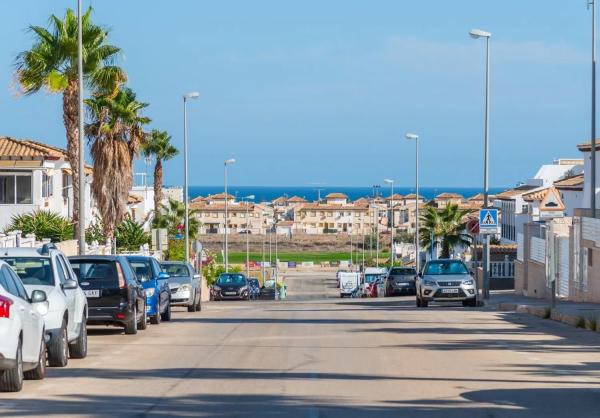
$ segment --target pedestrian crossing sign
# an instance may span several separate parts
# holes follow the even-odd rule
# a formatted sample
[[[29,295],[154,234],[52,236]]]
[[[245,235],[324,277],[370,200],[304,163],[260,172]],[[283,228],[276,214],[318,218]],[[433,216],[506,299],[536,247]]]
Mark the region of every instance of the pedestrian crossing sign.
[[[479,221],[480,231],[483,233],[487,232],[488,233],[496,233],[498,229],[498,209],[493,209],[486,208],[484,209],[480,209],[479,214]]]

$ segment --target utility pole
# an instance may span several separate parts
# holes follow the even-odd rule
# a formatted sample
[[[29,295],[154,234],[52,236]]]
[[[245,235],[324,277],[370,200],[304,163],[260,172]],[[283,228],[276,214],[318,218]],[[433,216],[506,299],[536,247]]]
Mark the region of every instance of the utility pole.
[[[591,7],[592,11],[592,91],[591,95],[592,99],[591,108],[591,159],[590,205],[591,211],[591,217],[596,218],[596,212],[596,149],[597,145],[596,136],[596,13],[595,0],[588,0],[588,8]]]
[[[82,21],[82,0],[78,0],[78,79],[79,95],[78,99],[79,115],[79,150],[78,173],[79,196],[78,201],[79,223],[78,249],[79,255],[85,255],[85,228],[86,224],[85,219],[85,158],[84,125],[84,108],[83,97],[84,93],[83,72],[83,60]],[[73,166],[73,172],[76,170]]]

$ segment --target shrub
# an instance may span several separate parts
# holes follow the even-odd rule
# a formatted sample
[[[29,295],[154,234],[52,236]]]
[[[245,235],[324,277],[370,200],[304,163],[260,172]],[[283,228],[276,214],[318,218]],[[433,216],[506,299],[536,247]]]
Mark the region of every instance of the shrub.
[[[53,242],[58,242],[74,239],[74,227],[72,222],[66,218],[56,213],[44,210],[37,210],[30,213],[19,215],[14,215],[11,220],[10,226],[5,230],[8,232],[16,230],[20,230],[25,235],[30,234],[34,234],[37,240],[49,239]]]
[[[142,225],[134,221],[129,218],[125,218],[115,229],[115,237],[117,249],[127,251],[138,251],[142,245],[150,243],[150,238],[149,234],[145,232]]]

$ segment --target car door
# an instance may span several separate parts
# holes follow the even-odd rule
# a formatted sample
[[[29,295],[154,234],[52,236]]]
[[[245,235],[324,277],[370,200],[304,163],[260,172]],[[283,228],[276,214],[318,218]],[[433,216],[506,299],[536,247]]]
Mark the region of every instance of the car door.
[[[53,260],[54,267],[56,271],[56,276],[58,279],[60,284],[60,288],[65,297],[68,316],[67,333],[68,339],[71,340],[76,337],[77,328],[75,312],[76,310],[76,294],[74,289],[64,289],[63,285],[71,278],[68,274],[66,267],[60,256],[55,256]]]
[[[194,301],[195,302],[200,299],[200,279],[197,275],[193,267],[189,264],[187,264],[187,268],[191,279],[192,287],[195,296]]]
[[[74,312],[75,322],[78,327],[84,316],[84,309],[85,311],[85,316],[87,319],[87,298],[83,292],[83,291],[79,285],[76,289],[67,290],[73,293],[74,297],[75,307]],[[67,277],[79,284],[79,280],[72,267],[70,262],[68,260],[64,255],[60,254],[58,258],[62,261],[64,267],[67,274]]]
[[[37,324],[36,317],[36,313],[34,309],[29,303],[29,299],[27,293],[18,277],[18,284],[9,268],[5,265],[0,270],[0,280],[3,287],[11,294],[14,306],[11,310],[19,316],[21,322],[22,334],[22,350],[23,360],[28,362],[37,360],[39,353],[40,344],[39,333],[36,329]]]
[[[168,278],[161,278],[161,274],[163,270],[158,262],[154,259],[152,259],[152,263],[154,274],[157,279],[160,296],[160,311],[166,311],[169,303],[170,296],[170,292],[168,282]]]

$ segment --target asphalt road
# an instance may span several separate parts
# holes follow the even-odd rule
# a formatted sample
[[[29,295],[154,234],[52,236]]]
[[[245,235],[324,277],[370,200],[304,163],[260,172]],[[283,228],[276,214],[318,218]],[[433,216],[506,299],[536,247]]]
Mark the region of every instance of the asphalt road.
[[[600,417],[600,334],[520,314],[437,306],[416,310],[413,298],[358,300],[338,299],[332,275],[292,275],[288,278],[290,299],[283,302],[214,302],[206,305],[201,313],[176,312],[172,323],[162,323],[132,337],[110,328],[91,329],[88,359],[70,361],[68,368],[51,368],[45,381],[27,383],[20,394],[0,394],[0,416],[64,416],[265,417],[431,417],[435,418],[508,417]]]

